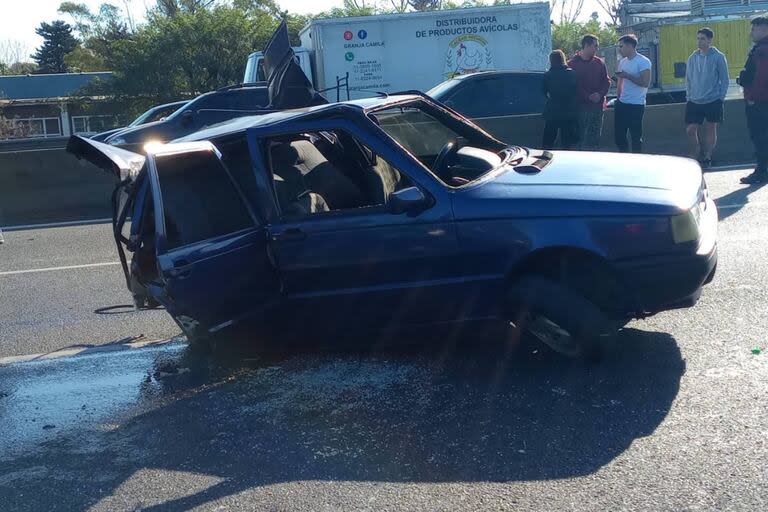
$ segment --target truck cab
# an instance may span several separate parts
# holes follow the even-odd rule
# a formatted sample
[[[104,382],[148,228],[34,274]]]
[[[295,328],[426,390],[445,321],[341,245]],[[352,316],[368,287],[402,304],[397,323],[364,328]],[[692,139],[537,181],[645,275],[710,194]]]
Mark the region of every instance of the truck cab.
[[[267,78],[264,69],[264,59],[263,52],[258,51],[249,55],[243,80],[244,84],[267,82]],[[318,87],[313,71],[311,58],[312,50],[304,47],[293,47],[293,50],[302,70],[311,81],[316,88]]]

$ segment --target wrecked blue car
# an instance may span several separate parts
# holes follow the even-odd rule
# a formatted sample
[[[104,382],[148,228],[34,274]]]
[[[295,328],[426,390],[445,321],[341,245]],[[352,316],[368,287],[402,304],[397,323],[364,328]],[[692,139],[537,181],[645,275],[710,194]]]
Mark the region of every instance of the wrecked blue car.
[[[504,144],[456,113],[423,95],[409,94],[316,106],[237,119],[167,144],[147,147],[145,156],[79,137],[71,138],[68,150],[113,174],[119,183],[114,195],[114,232],[129,286],[138,306],[162,304],[190,339],[203,339],[235,324],[272,327],[278,333],[292,328],[379,332],[396,327],[500,319],[527,331],[568,357],[589,354],[629,320],[695,304],[716,269],[717,212],[698,165],[692,160],[661,156],[541,151]]]

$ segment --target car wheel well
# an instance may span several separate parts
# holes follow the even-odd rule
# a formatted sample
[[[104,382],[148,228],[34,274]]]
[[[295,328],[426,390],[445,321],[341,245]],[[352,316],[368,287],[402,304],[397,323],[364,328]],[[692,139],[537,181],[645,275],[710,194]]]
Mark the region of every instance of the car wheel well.
[[[562,284],[577,292],[598,306],[607,314],[611,316],[623,315],[632,308],[627,308],[628,298],[625,288],[612,265],[603,257],[593,252],[583,249],[567,247],[553,247],[538,250],[530,254],[512,268],[508,275],[508,283],[514,283],[525,275],[538,275]]]

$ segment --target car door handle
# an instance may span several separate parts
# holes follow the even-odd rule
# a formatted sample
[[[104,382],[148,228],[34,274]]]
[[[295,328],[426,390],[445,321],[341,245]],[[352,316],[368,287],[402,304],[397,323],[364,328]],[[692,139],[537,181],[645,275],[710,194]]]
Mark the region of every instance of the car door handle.
[[[187,278],[191,274],[192,268],[191,264],[185,260],[176,260],[173,267],[169,269],[165,272],[168,277],[172,277],[182,279]]]
[[[298,228],[291,228],[278,233],[274,233],[272,236],[272,241],[301,241],[307,239],[307,234],[302,230]]]

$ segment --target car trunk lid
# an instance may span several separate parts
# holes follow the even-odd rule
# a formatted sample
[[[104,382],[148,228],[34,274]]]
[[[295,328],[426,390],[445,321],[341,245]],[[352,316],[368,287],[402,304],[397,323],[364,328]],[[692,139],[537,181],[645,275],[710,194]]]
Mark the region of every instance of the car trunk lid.
[[[79,159],[84,159],[115,177],[118,181],[135,180],[144,165],[145,160],[144,156],[121,148],[75,135],[70,137],[66,150]]]

